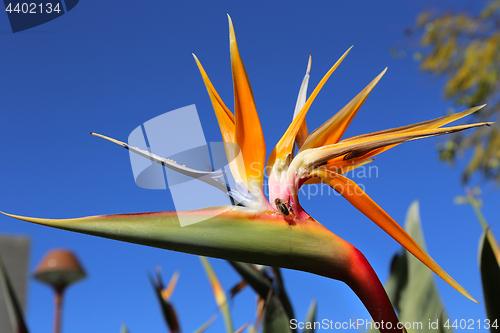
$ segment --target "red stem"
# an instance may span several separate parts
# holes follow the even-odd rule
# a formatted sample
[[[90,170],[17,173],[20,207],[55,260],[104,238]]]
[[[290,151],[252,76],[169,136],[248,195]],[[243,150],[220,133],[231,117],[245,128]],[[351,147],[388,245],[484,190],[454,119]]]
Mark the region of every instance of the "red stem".
[[[378,323],[380,332],[383,333],[396,332],[401,333],[404,329],[398,329],[399,320],[384,288],[375,272],[363,254],[352,245],[353,252],[350,269],[347,276],[344,281],[356,294],[363,303],[371,315],[374,322]]]

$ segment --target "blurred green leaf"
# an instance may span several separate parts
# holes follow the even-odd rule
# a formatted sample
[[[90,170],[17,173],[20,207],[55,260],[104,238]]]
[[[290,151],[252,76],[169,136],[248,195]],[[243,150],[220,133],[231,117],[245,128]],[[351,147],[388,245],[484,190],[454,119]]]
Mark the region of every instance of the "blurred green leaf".
[[[289,333],[291,332],[289,319],[287,315],[279,298],[274,295],[270,295],[266,303],[265,315],[264,319],[263,328],[263,333]]]
[[[214,322],[217,317],[217,315],[215,315],[213,316],[199,328],[194,332],[192,333],[202,333]]]
[[[216,302],[221,312],[224,319],[225,324],[227,333],[233,333],[234,330],[226,295],[214,271],[207,258],[200,256],[201,261],[208,277]]]
[[[255,327],[251,324],[248,326],[248,333],[257,333],[257,331]]]
[[[266,299],[270,292],[273,288],[271,281],[256,269],[250,264],[239,262],[229,261],[230,264],[251,287],[261,298]]]
[[[263,333],[282,332],[291,332],[289,320],[294,317],[289,315],[272,283],[270,279],[263,274],[263,272],[259,271],[249,264],[238,262],[230,262],[234,269],[237,271],[262,299],[266,300],[263,328]],[[276,282],[280,291],[284,296],[284,299],[289,302],[285,292],[280,271],[275,269],[275,274]],[[293,312],[289,303],[289,311]]]
[[[390,299],[399,314],[400,323],[423,323],[418,327],[411,327],[406,330],[409,332],[452,332],[452,330],[442,326],[448,319],[434,280],[434,276],[432,272],[416,258],[404,249],[403,252],[394,256],[391,266],[391,273],[385,285],[385,288]],[[410,206],[407,213],[405,225],[405,229],[422,248],[426,250],[420,219],[419,210],[419,205],[416,200]],[[428,323],[433,323],[439,320],[439,329],[430,329]],[[378,330],[373,329],[369,332],[378,332]]]
[[[120,332],[123,333],[130,333],[130,332],[127,327],[124,323],[121,324],[121,328]]]
[[[405,289],[408,282],[408,256],[402,251],[401,253],[395,254],[392,260],[390,270],[390,276],[386,282],[385,287],[387,293],[393,305],[400,304],[402,293]]]
[[[306,316],[306,321],[305,319],[306,326],[302,332],[303,333],[314,333],[315,331],[314,327],[314,323],[316,319],[317,305],[317,300],[313,299],[308,310],[308,312]],[[308,328],[307,325],[308,322],[312,324],[311,328]]]
[[[25,323],[24,318],[21,307],[17,299],[16,295],[1,257],[0,258],[0,287],[3,291],[4,299],[9,317],[14,332],[19,333],[28,333],[29,331]]]
[[[295,318],[294,311],[284,286],[284,283],[280,268],[278,267],[273,267],[273,270],[276,283],[277,287],[278,287],[276,292],[285,310],[285,311],[290,319]]]
[[[499,325],[498,320],[500,320],[500,263],[497,261],[494,249],[495,247],[491,241],[493,235],[490,230],[485,230],[482,235],[479,248],[479,262],[482,282],[485,304],[487,315],[492,323],[496,320]],[[500,331],[498,329],[491,327],[489,331],[494,332]]]

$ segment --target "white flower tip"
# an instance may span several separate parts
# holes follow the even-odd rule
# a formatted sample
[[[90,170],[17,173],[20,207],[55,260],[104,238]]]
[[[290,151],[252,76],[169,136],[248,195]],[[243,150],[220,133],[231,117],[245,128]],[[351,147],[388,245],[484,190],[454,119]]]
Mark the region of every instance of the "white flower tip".
[[[306,72],[306,74],[310,74],[312,62],[312,51],[310,51],[309,60],[308,59],[308,64]]]

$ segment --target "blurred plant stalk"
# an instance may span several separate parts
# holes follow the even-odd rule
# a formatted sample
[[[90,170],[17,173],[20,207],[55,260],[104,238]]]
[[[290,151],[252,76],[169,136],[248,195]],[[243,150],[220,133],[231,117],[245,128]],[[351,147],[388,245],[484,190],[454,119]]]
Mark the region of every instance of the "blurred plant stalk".
[[[482,204],[482,200],[475,196],[479,196],[480,192],[480,188],[475,188],[471,190],[470,188],[465,188],[466,196],[459,196],[455,198],[455,203],[460,204],[467,204],[471,205],[478,220],[484,232],[485,232],[489,242],[498,263],[500,263],[500,248],[497,240],[493,233],[494,232],[487,232],[490,228],[490,226],[483,214],[481,210]]]

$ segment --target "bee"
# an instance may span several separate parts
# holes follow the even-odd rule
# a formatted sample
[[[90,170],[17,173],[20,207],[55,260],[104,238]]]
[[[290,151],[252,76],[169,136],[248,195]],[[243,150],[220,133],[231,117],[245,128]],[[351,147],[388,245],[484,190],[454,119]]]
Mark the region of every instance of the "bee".
[[[275,201],[275,207],[279,209],[281,213],[287,216],[290,214],[289,208],[288,204],[284,202],[284,201],[279,198],[276,198]]]

